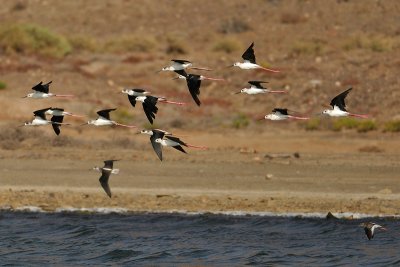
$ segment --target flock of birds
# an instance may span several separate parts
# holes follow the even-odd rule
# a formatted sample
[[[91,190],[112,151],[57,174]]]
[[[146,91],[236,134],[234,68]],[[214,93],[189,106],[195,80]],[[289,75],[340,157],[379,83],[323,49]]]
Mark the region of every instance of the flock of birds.
[[[202,104],[199,98],[202,80],[221,81],[225,79],[207,77],[202,75],[186,73],[186,69],[194,69],[208,71],[212,69],[196,67],[188,60],[173,59],[171,65],[163,68],[157,72],[166,71],[176,72],[177,76],[173,79],[181,79],[185,80],[189,91],[195,103],[199,106]],[[163,97],[151,95],[148,91],[138,88],[133,89],[125,89],[120,92],[126,94],[131,105],[135,107],[138,102],[142,103],[143,111],[152,125],[158,111],[157,103],[167,103],[181,106],[187,104],[180,102],[170,101]],[[138,133],[149,135],[152,146],[158,158],[162,161],[163,157],[162,152],[162,147],[171,147],[181,152],[186,153],[183,147],[188,147],[202,149],[208,149],[205,147],[192,145],[182,141],[179,137],[160,129],[145,130],[138,131]],[[59,136],[61,125],[70,125],[63,122],[65,116],[84,117],[65,111],[61,108],[48,108],[34,111],[34,119],[30,122],[26,122],[23,126],[31,126],[52,125],[55,133]],[[324,110],[321,114],[327,115],[333,117],[342,117],[349,116],[367,119],[368,115],[351,113],[346,110],[345,98],[353,88],[349,88],[332,99],[330,103],[331,109]],[[242,55],[243,62],[237,62],[229,66],[247,70],[257,69],[273,73],[279,73],[279,70],[262,67],[256,63],[256,59],[252,43]],[[107,195],[111,198],[112,195],[109,184],[109,178],[111,174],[119,174],[119,169],[113,169],[113,163],[117,160],[106,160],[103,167],[93,167],[94,170],[101,172],[100,183]],[[127,125],[111,120],[110,113],[116,109],[105,109],[97,111],[98,119],[88,121],[81,125],[108,126],[118,126],[130,128],[137,128],[133,125]],[[276,121],[291,119],[292,120],[307,120],[310,118],[293,114],[298,113],[285,108],[274,108],[270,114],[265,115],[262,119]],[[74,97],[71,95],[64,95],[54,94],[49,92],[51,81],[45,84],[41,82],[32,87],[33,93],[28,94],[23,98],[28,98],[41,99],[53,97]],[[235,94],[245,94],[252,95],[270,93],[287,93],[287,91],[281,90],[271,90],[263,86],[266,81],[252,81],[248,82],[251,87],[242,89]],[[374,235],[375,229],[387,230],[381,226],[370,222],[361,224],[364,229],[368,239],[372,239]],[[46,115],[52,116],[50,120],[46,119]]]

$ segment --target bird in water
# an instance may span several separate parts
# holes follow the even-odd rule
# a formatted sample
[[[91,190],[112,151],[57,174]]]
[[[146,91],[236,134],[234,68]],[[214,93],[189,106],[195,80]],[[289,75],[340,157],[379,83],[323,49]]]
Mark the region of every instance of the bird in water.
[[[364,229],[365,233],[368,239],[370,240],[374,237],[374,233],[376,229],[380,229],[386,231],[387,229],[380,225],[370,222],[364,222],[366,223],[361,223],[360,226],[365,228]]]
[[[102,187],[108,196],[111,198],[112,195],[111,192],[109,185],[109,178],[111,174],[117,174],[119,173],[119,169],[114,169],[113,167],[113,163],[119,160],[108,160],[104,161],[104,167],[100,167],[96,166],[92,169],[102,173],[101,178],[100,176],[99,181]]]

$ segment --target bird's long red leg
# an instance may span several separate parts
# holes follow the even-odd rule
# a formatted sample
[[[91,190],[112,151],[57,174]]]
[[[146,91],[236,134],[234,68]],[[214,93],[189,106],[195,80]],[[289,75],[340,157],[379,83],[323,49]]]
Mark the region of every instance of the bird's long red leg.
[[[129,128],[137,128],[137,126],[131,125],[120,124],[120,123],[115,122],[114,121],[115,125]]]
[[[205,150],[209,149],[207,148],[209,147],[201,146],[197,146],[189,144],[186,144],[187,147],[198,149]]]
[[[270,93],[287,93],[287,91],[283,90],[271,90],[266,92]]]
[[[360,118],[366,118],[364,119],[369,118],[369,116],[364,114],[355,114],[349,113],[349,116]]]
[[[160,103],[165,103],[179,105],[186,105],[186,103],[182,102],[177,102],[165,100],[159,100]]]
[[[191,69],[203,70],[208,71],[212,71],[212,69],[199,67],[188,67]]]
[[[80,117],[81,118],[86,116],[73,114],[68,114],[69,116],[76,117]]]
[[[74,95],[53,95],[56,97],[74,97]]]
[[[263,67],[260,66],[260,70],[261,69],[265,71],[276,73],[279,73],[280,71],[281,70],[276,70]]]
[[[225,81],[225,79],[219,78],[215,78],[205,77],[203,78],[207,80],[218,81]]]
[[[303,120],[307,120],[310,118],[306,117],[301,117],[289,115],[288,117],[291,119]]]

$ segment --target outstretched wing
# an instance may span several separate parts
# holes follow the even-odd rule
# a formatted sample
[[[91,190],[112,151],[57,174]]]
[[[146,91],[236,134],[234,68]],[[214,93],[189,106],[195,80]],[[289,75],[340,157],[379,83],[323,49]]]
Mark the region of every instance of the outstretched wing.
[[[151,143],[154,150],[160,160],[162,161],[162,145],[159,143],[155,142],[155,140],[159,138],[161,139],[165,136],[165,132],[156,130],[151,130],[153,131],[153,135],[150,138]]]
[[[177,146],[173,146],[173,148],[186,154],[188,153],[182,148],[183,147],[179,145]]]
[[[113,169],[113,162],[115,161],[119,161],[117,160],[108,160],[104,161],[104,167],[102,168]]]
[[[177,59],[172,59],[171,61],[175,62],[180,64],[191,63],[190,61]]]
[[[156,105],[158,100],[156,97],[151,96],[147,96],[142,105],[146,116],[151,124],[153,124],[153,119],[155,119],[155,115],[158,111],[158,109]]]
[[[334,106],[336,106],[341,109],[341,110],[346,111],[345,99],[348,94],[352,89],[353,88],[350,88],[345,91],[341,93],[335,97],[331,100],[330,104],[334,109]]]
[[[262,85],[262,83],[267,83],[269,82],[261,81],[248,81],[248,83],[256,87],[257,88],[261,88],[265,89]]]
[[[200,80],[198,75],[189,74],[186,79],[188,88],[191,95],[194,100],[199,107],[201,104],[201,103],[198,97],[200,94],[200,92],[201,80]]]
[[[288,115],[288,109],[279,108],[275,108],[271,111],[274,113],[279,113],[283,115]]]
[[[32,87],[32,90],[38,91],[44,93],[48,94],[49,92],[49,87],[52,82],[53,81],[48,82],[47,84],[43,84],[42,80],[41,82],[36,85]]]
[[[177,137],[168,135],[166,135],[165,138],[180,144],[184,146],[186,146],[188,145]]]
[[[41,118],[44,120],[46,120],[46,116],[45,113],[48,109],[49,108],[45,109],[37,110],[33,112],[35,114],[33,115]]]
[[[99,181],[104,190],[111,199],[111,191],[108,183],[111,172],[110,170],[104,170],[103,168],[101,178],[100,176]]]
[[[114,111],[117,109],[115,108],[113,109],[107,109],[98,111],[97,114],[102,117],[106,119],[110,120],[110,115],[108,114],[112,111]]]
[[[136,96],[134,96],[128,95],[128,99],[132,106],[135,107],[136,103]]]
[[[254,45],[254,41],[243,54],[242,57],[245,61],[250,61],[248,62],[256,64],[256,60],[254,51],[253,47]]]
[[[52,125],[54,132],[58,135],[60,134],[60,130],[61,124],[63,121],[64,116],[52,116],[51,121],[53,122]]]
[[[181,70],[175,70],[174,72],[185,77],[189,76],[188,75],[187,72],[183,69]]]

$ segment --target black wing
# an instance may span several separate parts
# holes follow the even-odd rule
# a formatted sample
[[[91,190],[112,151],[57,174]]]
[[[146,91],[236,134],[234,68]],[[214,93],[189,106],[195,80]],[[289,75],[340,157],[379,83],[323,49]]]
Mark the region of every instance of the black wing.
[[[152,130],[153,134],[150,138],[151,143],[154,150],[160,160],[162,161],[162,145],[159,143],[155,142],[155,140],[159,138],[162,139],[164,137],[165,133],[161,131],[156,130]]]
[[[134,96],[128,95],[128,99],[132,106],[135,107],[136,103],[136,96]]]
[[[253,47],[254,45],[254,41],[249,47],[243,54],[242,57],[243,59],[255,64],[256,64],[256,60],[254,51]]]
[[[115,161],[119,161],[117,160],[107,160],[105,161],[104,162],[104,166],[103,168],[113,169],[113,162]]]
[[[181,64],[190,63],[192,62],[186,60],[172,59],[171,61]]]
[[[199,75],[189,74],[186,79],[188,88],[192,97],[198,106],[202,105],[198,97],[200,94],[200,90],[201,82],[200,77]]]
[[[367,236],[370,241],[373,237],[373,234],[371,230],[367,227],[364,228],[365,233]]]
[[[183,69],[181,70],[175,70],[174,72],[185,77],[189,76],[188,75],[187,72]]]
[[[178,143],[184,146],[186,146],[188,145],[177,137],[168,135],[167,135],[164,137],[170,140]]]
[[[112,111],[114,111],[117,109],[115,108],[113,109],[107,109],[98,111],[97,114],[102,117],[106,119],[110,120],[110,115],[108,114]]]
[[[173,148],[186,154],[188,153],[179,145],[177,146],[173,146]]]
[[[331,100],[330,104],[334,109],[334,106],[336,106],[341,109],[341,110],[346,111],[345,99],[348,94],[352,89],[353,88],[350,88],[335,97]]]
[[[42,80],[41,82],[36,85],[32,87],[32,91],[33,90],[45,93],[47,93],[45,94],[49,93],[49,85],[53,82],[51,81],[46,84],[43,84]]]
[[[132,89],[132,90],[138,93],[142,93],[146,92],[146,90],[138,88],[136,88]]]
[[[60,125],[61,127],[60,123],[64,122],[63,121],[64,116],[52,116],[51,121],[53,122],[52,125],[54,131],[58,136],[60,133]]]
[[[159,98],[151,96],[147,96],[142,105],[146,116],[151,124],[153,124],[153,119],[155,119],[155,115],[158,111],[158,109],[156,105]]]
[[[275,108],[271,111],[274,113],[277,112],[282,114],[283,115],[288,115],[288,109],[279,108]]]
[[[47,108],[45,109],[37,110],[33,112],[35,116],[39,117],[45,120],[46,120],[46,117],[45,112],[49,109]]]
[[[109,177],[111,173],[111,171],[103,169],[101,177],[100,176],[99,181],[104,190],[111,199],[111,191],[108,183]]]
[[[265,89],[262,85],[262,83],[267,83],[269,82],[261,81],[248,81],[248,83],[256,87],[257,88],[261,88]]]
[[[53,107],[49,108],[49,109],[59,111],[61,112],[65,110],[61,108],[51,108]]]

